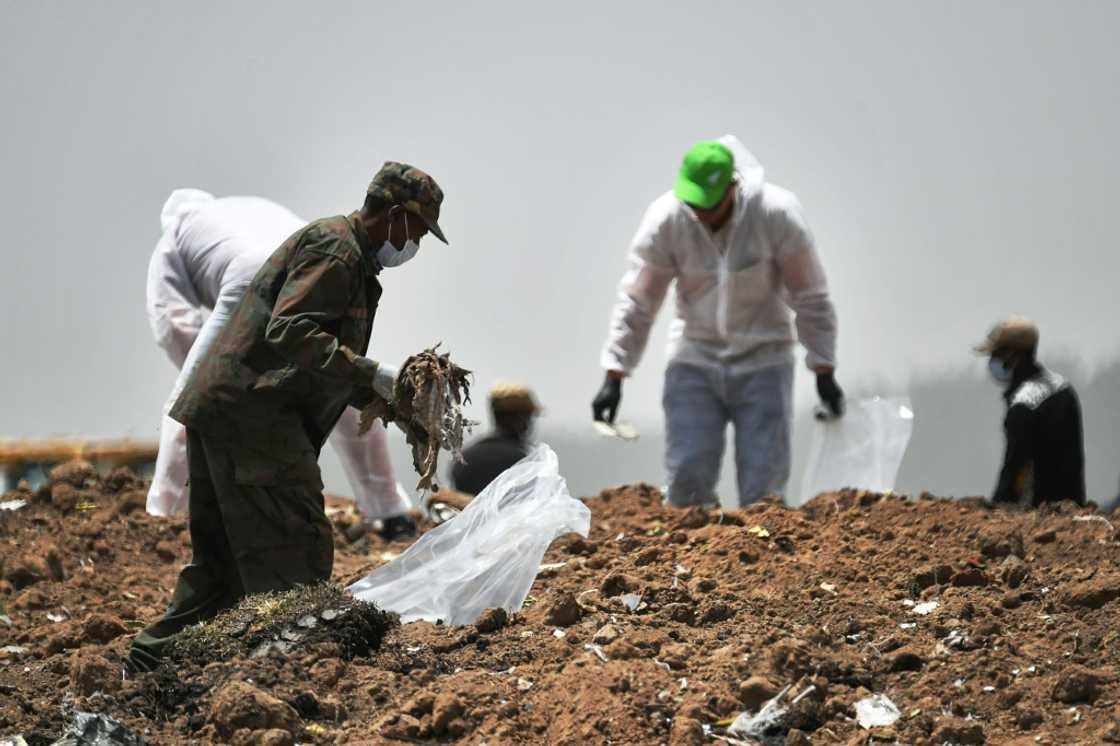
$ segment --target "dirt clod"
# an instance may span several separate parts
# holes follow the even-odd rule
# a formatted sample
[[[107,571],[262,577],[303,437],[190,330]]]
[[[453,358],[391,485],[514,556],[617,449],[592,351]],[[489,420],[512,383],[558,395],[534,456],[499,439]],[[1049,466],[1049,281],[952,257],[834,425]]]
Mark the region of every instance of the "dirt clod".
[[[228,740],[237,732],[244,729],[251,731],[280,729],[292,737],[299,727],[300,720],[296,710],[286,703],[260,689],[245,682],[231,681],[213,694],[209,718],[220,736]]]
[[[548,602],[545,619],[547,624],[559,627],[567,627],[577,623],[582,617],[583,611],[573,594],[566,592],[561,592]]]
[[[779,688],[770,680],[761,676],[752,676],[746,680],[741,682],[738,687],[738,695],[746,710],[753,712],[757,711],[764,703],[778,694]]]
[[[475,623],[476,630],[480,633],[490,633],[502,629],[508,622],[508,615],[504,608],[497,607],[485,610]]]
[[[1101,688],[1102,678],[1099,674],[1079,666],[1071,666],[1060,673],[1051,691],[1051,696],[1055,701],[1067,704],[1073,704],[1083,702],[1092,703],[1099,697]]]

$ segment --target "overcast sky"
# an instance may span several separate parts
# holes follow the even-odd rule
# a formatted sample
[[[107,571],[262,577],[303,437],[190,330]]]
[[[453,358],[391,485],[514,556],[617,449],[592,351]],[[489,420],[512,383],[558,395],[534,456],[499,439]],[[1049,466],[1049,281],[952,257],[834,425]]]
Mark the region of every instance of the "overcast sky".
[[[906,387],[907,380],[976,365],[968,349],[997,317],[1018,311],[1042,324],[1042,350],[1098,366],[1117,357],[1116,286],[1120,265],[1114,233],[1120,103],[1115,32],[1120,25],[1120,3],[1108,2],[523,3],[0,2],[0,213],[3,219],[0,436],[123,435],[153,439],[175,370],[152,341],[144,313],[144,280],[164,198],[176,186],[270,197],[309,219],[356,209],[370,177],[385,159],[407,160],[435,175],[447,194],[441,223],[453,245],[425,241],[416,261],[386,274],[370,355],[395,361],[440,339],[485,387],[498,376],[531,382],[549,409],[548,428],[590,439],[589,402],[601,378],[597,359],[629,241],[647,204],[671,186],[681,155],[693,141],[734,132],[764,164],[769,179],[798,193],[817,238],[841,319],[839,382],[852,391]],[[659,426],[665,311],[647,356],[624,392],[623,415],[654,436]],[[998,440],[999,401],[993,399],[991,428],[973,436]],[[810,376],[801,373],[798,406],[812,404]]]

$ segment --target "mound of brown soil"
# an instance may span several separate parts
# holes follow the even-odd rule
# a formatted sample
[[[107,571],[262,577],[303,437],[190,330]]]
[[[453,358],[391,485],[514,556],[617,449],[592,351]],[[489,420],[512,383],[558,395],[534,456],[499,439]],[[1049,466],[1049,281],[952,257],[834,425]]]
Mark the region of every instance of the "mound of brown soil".
[[[111,715],[155,743],[451,743],[700,743],[722,733],[727,721],[789,685],[796,700],[778,730],[783,743],[1016,743],[1101,743],[1120,738],[1120,633],[1114,628],[1120,595],[1120,553],[1112,523],[1067,505],[1031,513],[992,510],[981,504],[846,492],[819,497],[800,511],[768,503],[733,514],[662,507],[657,491],[643,485],[609,490],[587,501],[594,514],[590,538],[564,537],[551,548],[525,609],[515,615],[490,614],[466,628],[419,623],[389,629],[379,650],[356,652],[328,638],[302,639],[294,645],[241,648],[123,680],[120,664],[133,631],[162,612],[179,566],[189,555],[184,521],[144,515],[142,485],[118,478],[113,487],[83,471],[42,490],[24,509],[0,512],[0,598],[11,624],[0,623],[0,736],[22,733],[29,743],[48,743],[65,729],[63,703]],[[349,583],[401,551],[367,532],[354,532],[352,511],[336,510],[336,581]],[[902,714],[892,726],[865,730],[856,722],[855,703],[871,693],[886,695]],[[282,624],[268,634],[284,640]]]

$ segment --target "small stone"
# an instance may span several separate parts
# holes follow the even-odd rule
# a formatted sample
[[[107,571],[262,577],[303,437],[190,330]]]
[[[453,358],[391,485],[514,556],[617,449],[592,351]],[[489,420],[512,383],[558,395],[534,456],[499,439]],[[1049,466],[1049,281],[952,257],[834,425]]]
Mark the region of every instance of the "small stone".
[[[1023,557],[1025,553],[1023,540],[1021,534],[1014,532],[1009,534],[1002,532],[992,532],[981,536],[979,540],[979,548],[982,556],[994,559],[999,559],[1011,556]]]
[[[29,557],[20,557],[5,563],[4,570],[4,579],[10,583],[15,590],[21,590],[40,582],[47,577],[47,571],[40,563]]]
[[[603,596],[608,597],[616,596],[626,592],[630,592],[638,589],[639,585],[638,581],[634,577],[619,573],[610,573],[603,581],[600,589]]]
[[[127,633],[127,629],[119,618],[108,614],[100,613],[91,614],[83,623],[81,638],[82,643],[106,644]]]
[[[647,656],[641,649],[624,639],[618,639],[605,647],[603,652],[609,660],[634,660]]]
[[[508,622],[508,614],[504,608],[497,607],[487,609],[483,612],[475,623],[476,630],[480,633],[491,633],[499,630],[505,627]]]
[[[457,695],[451,692],[443,692],[437,696],[433,704],[432,715],[432,731],[437,735],[443,735],[448,734],[449,727],[452,721],[464,714],[466,707],[462,699]]]
[[[660,550],[656,547],[651,547],[638,554],[634,559],[634,566],[645,566],[656,562],[660,554]]]
[[[1092,609],[1099,609],[1120,596],[1120,577],[1114,576],[1104,576],[1080,583],[1069,588],[1063,593],[1062,597],[1066,605],[1072,607]]]
[[[1016,721],[1017,725],[1021,730],[1030,731],[1034,729],[1044,721],[1044,716],[1040,710],[1032,708],[1026,708],[1019,711],[1016,715]]]
[[[1061,672],[1051,690],[1051,696],[1055,701],[1067,704],[1086,703],[1094,703],[1100,695],[1102,680],[1100,675],[1083,667],[1074,665]]]
[[[912,579],[912,584],[920,591],[933,586],[948,583],[953,573],[952,567],[945,565],[937,565],[935,566],[928,566],[918,571]]]
[[[121,684],[120,670],[100,655],[75,653],[71,659],[69,673],[71,685],[80,696],[88,696],[99,691],[109,693],[119,691]]]
[[[739,699],[748,711],[755,712],[766,702],[778,694],[779,689],[773,682],[763,676],[752,676],[739,684],[738,689]]]
[[[67,484],[78,488],[86,486],[96,478],[97,471],[91,463],[81,460],[72,460],[56,466],[49,473],[47,485],[54,486],[60,484]]]
[[[692,651],[688,645],[681,643],[673,643],[662,646],[659,656],[661,661],[669,665],[672,669],[677,670],[685,668],[687,662],[691,657]]]
[[[808,735],[803,731],[797,729],[793,729],[788,732],[784,741],[784,746],[812,746],[812,743]]]
[[[179,546],[175,543],[170,541],[165,540],[157,543],[156,548],[156,553],[159,558],[166,562],[172,562],[177,558]]]
[[[435,696],[431,693],[427,691],[420,691],[404,703],[402,711],[414,717],[419,718],[432,712],[435,700]]]
[[[292,734],[282,729],[275,728],[271,729],[253,731],[251,745],[254,746],[294,746],[294,739]]]
[[[224,739],[229,740],[235,732],[242,729],[257,730],[272,730],[277,729],[293,734],[299,726],[299,717],[294,708],[269,694],[245,682],[231,680],[214,693],[211,700],[209,720]]]
[[[707,741],[706,740],[701,722],[693,718],[687,717],[674,717],[672,724],[669,742],[670,746],[699,746]]]
[[[703,613],[700,620],[702,624],[709,624],[721,622],[733,618],[735,613],[734,609],[726,603],[718,602],[709,606]]]
[[[417,741],[421,731],[421,725],[418,719],[407,714],[402,714],[396,715],[390,715],[381,720],[375,727],[376,731],[387,738],[408,741]]]
[[[596,631],[593,637],[593,642],[600,645],[608,645],[616,640],[620,638],[620,632],[613,624],[606,624]]]
[[[1040,544],[1044,544],[1053,543],[1056,539],[1056,531],[1053,529],[1047,529],[1036,533],[1033,537],[1033,541]]]
[[[992,584],[992,579],[982,570],[978,568],[968,568],[954,574],[951,580],[951,584],[956,587],[984,587]]]
[[[895,672],[908,671],[920,671],[923,667],[925,662],[923,657],[915,648],[907,646],[893,652],[888,658],[890,670]]]
[[[1026,563],[1018,557],[1014,556],[1010,556],[1000,565],[1000,575],[1004,584],[1013,589],[1019,588],[1022,584],[1029,574],[1029,569]]]
[[[582,609],[572,594],[565,591],[556,594],[547,606],[545,620],[546,624],[558,627],[566,627],[576,624],[582,617]]]
[[[319,686],[325,689],[331,689],[335,687],[346,671],[346,664],[337,658],[323,658],[312,665],[309,673],[313,681]]]
[[[689,582],[689,589],[694,594],[701,595],[713,591],[717,586],[716,580],[705,577],[698,577]]]
[[[65,573],[60,550],[55,544],[47,544],[43,549],[43,554],[48,574],[51,579],[56,582],[62,582],[65,578]]]
[[[949,743],[960,746],[971,746],[985,743],[986,738],[982,726],[974,721],[968,721],[953,717],[941,717],[936,720],[931,740],[935,743],[940,744]]]

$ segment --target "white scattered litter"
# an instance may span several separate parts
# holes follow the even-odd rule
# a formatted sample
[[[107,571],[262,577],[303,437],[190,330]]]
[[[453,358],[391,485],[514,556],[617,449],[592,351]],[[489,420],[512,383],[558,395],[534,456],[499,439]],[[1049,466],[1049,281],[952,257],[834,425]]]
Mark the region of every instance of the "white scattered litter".
[[[519,691],[527,691],[532,688],[533,682],[527,679],[523,678],[518,678],[516,686]]]
[[[907,630],[914,629],[917,625],[914,623],[900,623],[899,625],[900,629]]]
[[[586,643],[583,648],[592,652],[603,662],[607,662],[608,658],[600,646],[592,643]]]
[[[859,725],[866,729],[876,727],[893,725],[901,716],[901,712],[889,698],[881,694],[876,694],[864,698],[855,703],[855,708]]]
[[[539,566],[539,571],[554,570],[564,567],[568,563],[565,561],[554,563],[544,563]]]
[[[558,639],[562,639],[566,636],[566,632],[559,628],[553,629],[552,636]]]
[[[939,603],[936,601],[929,601],[920,603],[913,606],[911,613],[917,614],[922,616],[930,614],[939,607]]]
[[[0,510],[13,511],[21,509],[27,505],[27,501],[22,499],[16,499],[14,500],[4,501],[0,502]]]
[[[637,610],[642,601],[642,596],[639,594],[629,593],[631,594],[624,594],[620,597],[620,601],[631,613]]]

